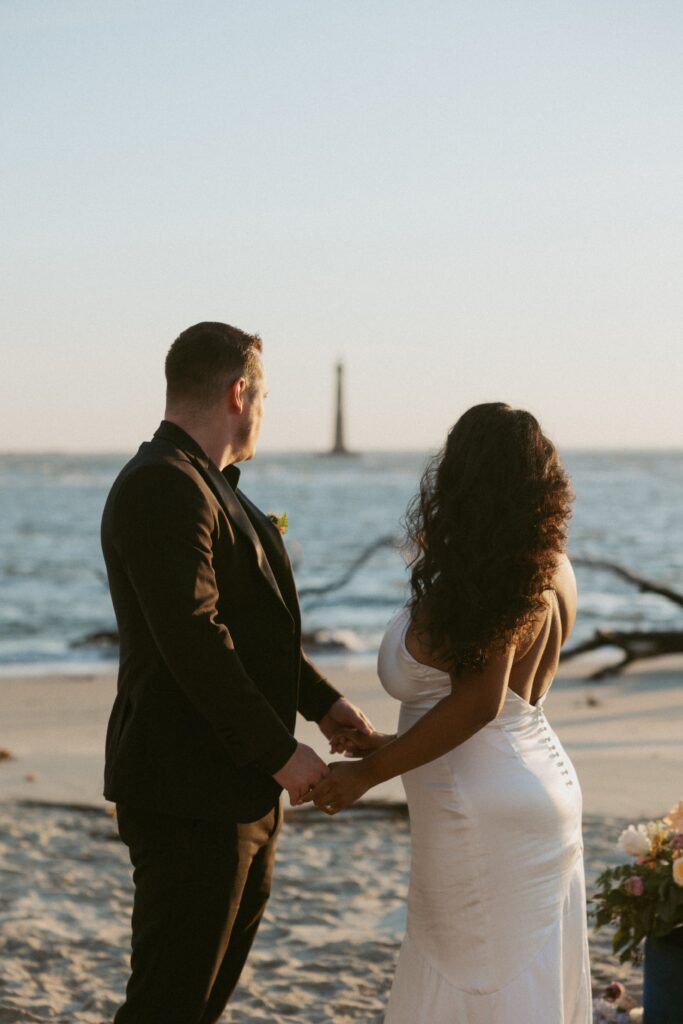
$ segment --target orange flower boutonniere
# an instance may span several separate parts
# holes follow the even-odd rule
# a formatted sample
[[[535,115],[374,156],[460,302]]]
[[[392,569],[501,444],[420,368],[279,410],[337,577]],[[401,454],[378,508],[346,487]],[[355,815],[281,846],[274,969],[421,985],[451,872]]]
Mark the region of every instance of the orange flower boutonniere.
[[[283,513],[279,515],[275,513],[268,513],[268,517],[273,524],[279,531],[282,536],[288,531],[288,521],[287,514]]]

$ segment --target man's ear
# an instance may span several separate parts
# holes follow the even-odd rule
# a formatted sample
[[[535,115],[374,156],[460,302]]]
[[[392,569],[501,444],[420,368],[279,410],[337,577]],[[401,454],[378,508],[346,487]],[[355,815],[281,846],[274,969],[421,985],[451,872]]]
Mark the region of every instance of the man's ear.
[[[243,410],[246,391],[246,381],[244,377],[240,377],[229,386],[228,393],[228,402],[230,412],[240,414]]]

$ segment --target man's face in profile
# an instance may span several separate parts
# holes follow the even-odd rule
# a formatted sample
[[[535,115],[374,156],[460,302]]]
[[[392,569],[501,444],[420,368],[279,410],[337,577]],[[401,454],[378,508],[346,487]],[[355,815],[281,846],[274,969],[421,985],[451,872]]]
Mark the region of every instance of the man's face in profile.
[[[255,455],[264,415],[264,405],[268,392],[268,388],[262,361],[259,355],[258,360],[260,371],[249,388],[245,392],[243,414],[243,430],[240,461],[250,460]]]

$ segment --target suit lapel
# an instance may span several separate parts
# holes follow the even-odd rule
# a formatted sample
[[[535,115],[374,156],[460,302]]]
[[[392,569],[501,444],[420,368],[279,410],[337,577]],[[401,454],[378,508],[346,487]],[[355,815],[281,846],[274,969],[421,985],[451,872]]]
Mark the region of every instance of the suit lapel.
[[[291,567],[287,552],[278,529],[268,519],[249,499],[240,489],[237,497],[258,536],[272,570],[275,575],[281,592],[289,609],[295,617],[300,615],[298,597]]]
[[[293,617],[291,612],[282,594],[255,529],[231,486],[220,471],[193,438],[174,423],[164,420],[154,435],[169,442],[184,452],[208,484],[229,518],[245,537],[250,544],[255,554],[259,569],[288,616]]]
[[[235,493],[218,469],[212,462],[206,467],[198,466],[229,517],[250,543],[255,553],[258,565],[261,572],[288,614],[291,614],[284,599],[265,553],[258,535]]]

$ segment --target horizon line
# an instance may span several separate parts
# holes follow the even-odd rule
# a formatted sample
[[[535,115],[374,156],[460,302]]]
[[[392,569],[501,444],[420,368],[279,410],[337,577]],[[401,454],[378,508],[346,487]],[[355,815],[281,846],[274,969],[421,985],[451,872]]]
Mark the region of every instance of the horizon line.
[[[308,455],[336,459],[342,459],[356,455],[407,454],[421,455],[438,452],[442,445],[436,447],[350,448],[347,453],[338,455],[330,453],[329,449],[307,448],[265,448],[257,453],[254,458],[246,461],[258,461],[259,456],[284,455]],[[573,453],[617,453],[640,454],[683,454],[683,443],[679,446],[669,445],[643,446],[615,445],[581,445],[556,446],[560,452]],[[104,448],[100,449],[68,448],[32,448],[30,449],[12,449],[0,450],[0,458],[35,456],[124,456],[137,449],[120,449]]]

